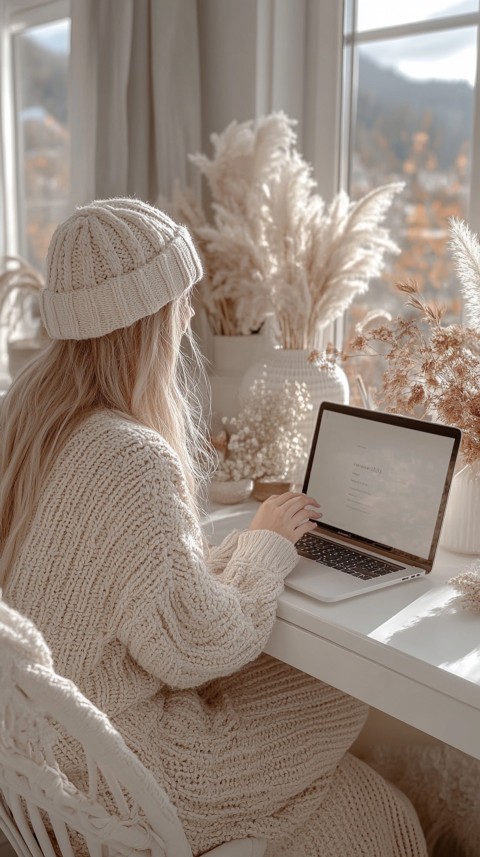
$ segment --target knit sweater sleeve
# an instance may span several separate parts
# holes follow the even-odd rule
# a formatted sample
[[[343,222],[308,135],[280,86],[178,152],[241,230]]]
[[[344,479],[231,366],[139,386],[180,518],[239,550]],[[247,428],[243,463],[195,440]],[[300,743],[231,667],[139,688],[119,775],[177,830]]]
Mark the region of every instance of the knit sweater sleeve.
[[[124,539],[135,539],[137,546],[136,560],[129,574],[123,578],[116,608],[116,633],[139,665],[171,687],[182,688],[197,686],[216,677],[233,673],[261,653],[275,622],[277,599],[283,588],[283,580],[297,563],[297,554],[293,545],[281,536],[269,531],[247,531],[240,533],[221,576],[214,575],[207,568],[200,528],[188,505],[185,484],[180,464],[172,450],[165,444],[160,448],[153,448],[142,482],[142,497],[138,497],[139,510],[129,524],[135,532],[124,534]]]
[[[232,530],[219,545],[206,544],[206,563],[208,568],[212,573],[217,574],[222,573],[233,554],[238,544],[238,540],[240,533],[238,530]]]

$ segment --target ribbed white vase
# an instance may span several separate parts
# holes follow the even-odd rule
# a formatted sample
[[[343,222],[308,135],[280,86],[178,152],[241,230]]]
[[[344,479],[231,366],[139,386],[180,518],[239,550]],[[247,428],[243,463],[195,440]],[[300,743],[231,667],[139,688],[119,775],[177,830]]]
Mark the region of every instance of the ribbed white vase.
[[[320,404],[324,401],[330,401],[347,405],[349,401],[349,386],[347,377],[343,369],[334,362],[329,361],[309,362],[310,350],[303,350],[276,348],[271,355],[256,363],[247,370],[240,385],[240,395],[247,393],[257,379],[263,378],[266,382],[267,389],[280,392],[284,387],[285,380],[295,380],[305,384],[308,390],[313,408],[310,414],[302,423],[302,433],[306,436],[309,449],[315,426]]]
[[[480,459],[464,466],[453,478],[440,539],[440,545],[450,551],[468,554],[480,554]]]

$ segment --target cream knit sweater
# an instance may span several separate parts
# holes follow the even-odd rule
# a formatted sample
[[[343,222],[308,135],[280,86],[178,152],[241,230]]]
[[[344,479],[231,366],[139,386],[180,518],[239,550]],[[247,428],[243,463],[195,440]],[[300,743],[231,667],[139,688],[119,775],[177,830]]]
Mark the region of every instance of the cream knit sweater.
[[[223,841],[253,833],[269,838],[269,854],[297,857],[422,857],[426,852],[416,816],[407,801],[367,766],[346,753],[365,720],[365,705],[261,653],[275,621],[276,604],[284,579],[297,562],[296,550],[285,538],[268,531],[236,532],[205,558],[201,530],[186,501],[186,486],[176,454],[158,434],[109,412],[92,415],[70,438],[45,483],[31,526],[5,591],[5,600],[30,618],[43,633],[53,653],[56,670],[72,679],[86,696],[108,714],[129,745],[166,788],[179,813],[195,855]],[[67,765],[73,776],[81,774],[74,747],[67,747]]]

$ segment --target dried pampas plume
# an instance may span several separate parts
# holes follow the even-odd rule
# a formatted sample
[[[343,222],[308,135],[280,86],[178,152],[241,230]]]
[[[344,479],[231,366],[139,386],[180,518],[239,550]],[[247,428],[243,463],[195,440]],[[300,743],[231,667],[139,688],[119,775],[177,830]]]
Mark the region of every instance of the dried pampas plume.
[[[191,155],[190,159],[207,180],[212,199],[211,216],[207,216],[190,191],[175,188],[171,203],[162,199],[159,203],[190,228],[204,263],[205,275],[199,294],[215,334],[245,334],[259,329],[269,311],[275,313],[282,346],[289,348],[315,348],[318,331],[343,313],[357,295],[365,291],[371,278],[381,273],[385,253],[399,251],[381,224],[395,196],[404,185],[397,183],[375,189],[355,203],[343,192],[337,195],[327,209],[317,191],[311,167],[296,151],[295,123],[282,112],[275,112],[254,122],[232,123],[220,134],[212,134],[213,155],[211,159],[202,154]]]
[[[456,270],[460,283],[460,288],[464,298],[464,305],[467,323],[473,328],[480,329],[480,245],[477,238],[463,221],[457,218],[451,218],[449,222],[450,230],[450,248],[456,266]]]

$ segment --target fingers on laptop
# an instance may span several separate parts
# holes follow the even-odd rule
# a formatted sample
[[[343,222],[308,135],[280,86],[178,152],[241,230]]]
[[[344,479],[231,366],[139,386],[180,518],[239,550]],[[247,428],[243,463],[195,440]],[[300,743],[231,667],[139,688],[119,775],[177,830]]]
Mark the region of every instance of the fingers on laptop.
[[[286,497],[283,503],[279,503],[276,505],[283,507],[281,510],[290,515],[303,514],[304,518],[322,518],[322,513],[320,510],[320,505],[314,498],[301,493],[297,493],[289,492],[291,494],[287,499],[286,495],[280,495]]]
[[[282,535],[294,543],[303,535],[316,527],[316,523],[310,518],[319,519],[321,515],[318,502],[313,498],[298,492],[289,492],[282,495],[276,495],[268,499],[261,505],[250,524],[249,529],[269,529]]]
[[[291,528],[295,541],[297,541],[305,534],[312,531],[316,528],[316,521],[322,517],[319,504],[314,498],[302,493],[288,492],[290,496],[284,495],[279,495],[284,498],[284,502],[278,502],[271,505],[276,505],[281,515]]]
[[[319,504],[314,498],[304,494],[293,494],[283,503],[281,509],[289,520],[290,524],[293,528],[294,538],[295,542],[302,538],[307,533],[313,531],[316,527],[316,521],[322,517]]]
[[[314,498],[299,492],[286,492],[279,495],[274,495],[268,498],[265,502],[271,505],[278,506],[283,506],[290,507],[298,505],[299,508],[303,508],[310,505],[319,508],[319,503]]]

